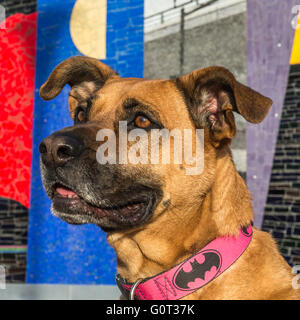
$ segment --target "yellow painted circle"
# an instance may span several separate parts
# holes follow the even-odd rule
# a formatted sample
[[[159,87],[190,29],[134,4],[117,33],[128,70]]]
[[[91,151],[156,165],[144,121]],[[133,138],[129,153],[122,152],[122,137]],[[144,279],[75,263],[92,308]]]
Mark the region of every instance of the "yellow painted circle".
[[[73,42],[76,47],[82,54],[99,59],[106,59],[106,27],[107,5],[107,0],[77,0],[72,11],[70,23],[70,31]]]

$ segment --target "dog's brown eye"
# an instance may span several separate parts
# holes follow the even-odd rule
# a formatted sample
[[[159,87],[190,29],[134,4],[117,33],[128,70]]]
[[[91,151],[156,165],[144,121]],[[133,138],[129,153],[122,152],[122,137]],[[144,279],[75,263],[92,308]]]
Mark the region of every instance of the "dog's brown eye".
[[[151,122],[147,117],[140,115],[135,118],[135,124],[138,128],[142,128],[144,129],[148,128],[151,124]]]
[[[76,123],[80,123],[85,121],[86,119],[86,111],[84,109],[80,108],[78,108],[78,110],[76,112],[74,122]]]
[[[84,121],[85,117],[85,113],[82,109],[78,114],[77,117],[80,122]]]

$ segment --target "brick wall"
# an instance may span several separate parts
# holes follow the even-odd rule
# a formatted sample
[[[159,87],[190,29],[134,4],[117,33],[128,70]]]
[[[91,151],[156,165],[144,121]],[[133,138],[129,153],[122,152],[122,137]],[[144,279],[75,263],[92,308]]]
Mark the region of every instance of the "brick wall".
[[[5,271],[6,281],[8,283],[24,283],[25,281],[26,269],[26,259],[27,253],[25,252],[23,253],[0,253],[0,261],[1,265],[5,267]]]
[[[0,0],[0,4],[5,7],[6,13],[6,17],[10,16],[17,13],[21,13],[28,14],[32,13],[36,11],[36,0]]]
[[[13,200],[2,198],[0,198],[0,264],[5,267],[6,279],[9,282],[25,282],[26,262],[27,229],[28,219],[28,209],[17,202]]]
[[[300,264],[300,65],[291,66],[282,115],[281,118],[271,176],[262,229],[266,231],[270,231],[279,244],[279,248],[290,265]]]
[[[2,198],[0,198],[0,227],[1,231],[0,236],[0,245],[27,245],[27,231],[28,213],[28,209],[17,202],[13,200]]]

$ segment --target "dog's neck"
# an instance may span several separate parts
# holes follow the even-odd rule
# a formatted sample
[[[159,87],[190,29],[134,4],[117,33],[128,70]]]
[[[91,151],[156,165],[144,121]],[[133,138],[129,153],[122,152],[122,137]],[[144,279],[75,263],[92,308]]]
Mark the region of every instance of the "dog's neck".
[[[183,220],[177,213],[172,219],[164,220],[166,213],[162,214],[158,220],[148,224],[147,227],[133,232],[112,233],[108,235],[108,241],[115,250],[117,255],[118,273],[130,282],[133,282],[140,278],[144,278],[152,276],[168,269],[187,258],[206,245],[210,241],[220,236],[229,235],[237,235],[241,226],[247,226],[253,219],[253,214],[250,196],[245,183],[236,170],[230,155],[217,159],[217,164],[214,182],[210,189],[202,199],[197,207],[189,208],[183,207],[181,208],[177,207],[177,212],[181,210],[185,213]],[[176,232],[171,232],[168,230],[176,230]],[[168,226],[166,229],[166,222]]]

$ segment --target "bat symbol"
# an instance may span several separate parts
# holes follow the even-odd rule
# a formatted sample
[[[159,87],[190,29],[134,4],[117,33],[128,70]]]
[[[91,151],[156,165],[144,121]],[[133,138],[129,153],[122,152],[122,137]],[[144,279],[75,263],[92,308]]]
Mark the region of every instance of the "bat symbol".
[[[197,278],[205,280],[205,273],[211,270],[212,267],[216,267],[216,275],[221,265],[221,258],[220,254],[215,251],[207,251],[202,254],[205,258],[204,262],[201,265],[195,258],[194,261],[188,261],[182,264],[179,270],[174,276],[173,281],[176,286],[181,289],[195,289],[188,286],[188,283],[194,282]],[[184,265],[189,262],[192,269],[188,272],[184,271]]]

